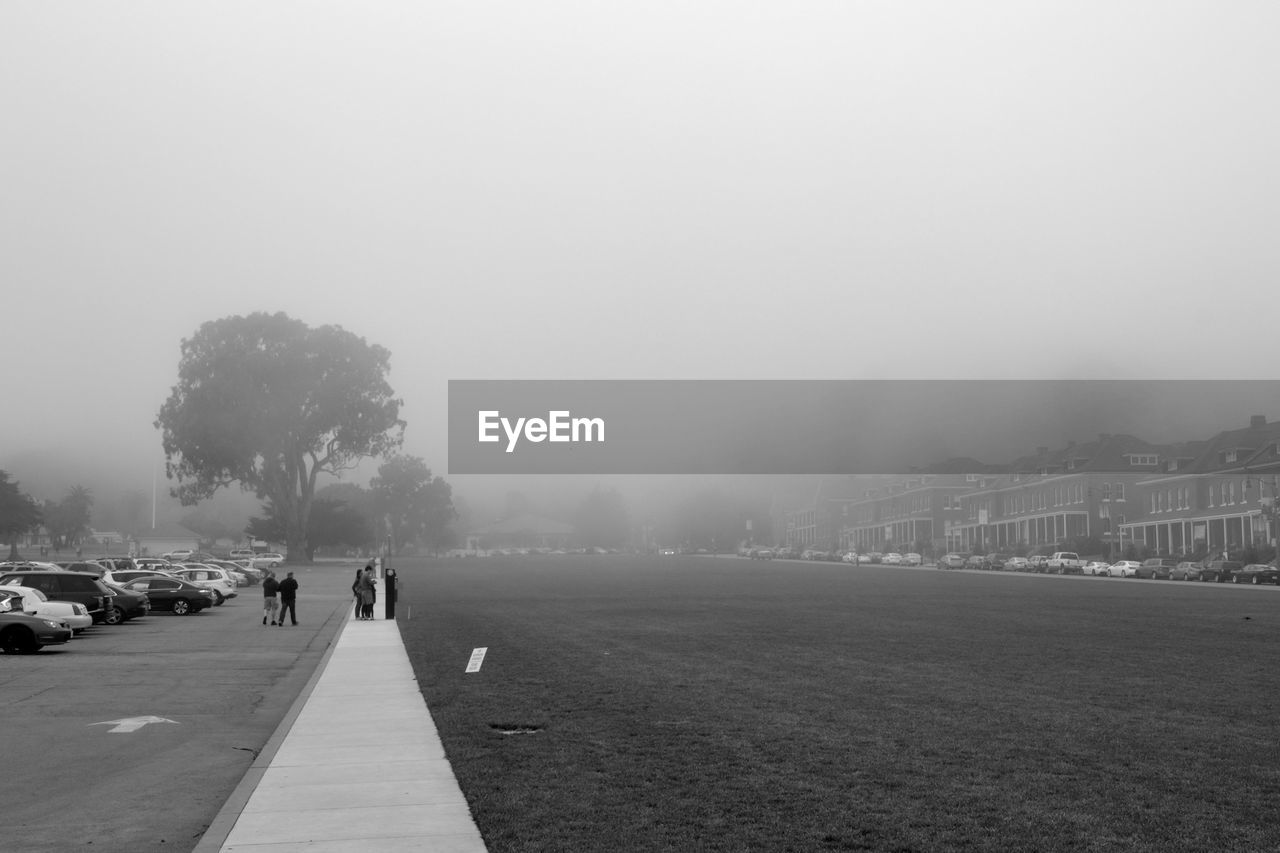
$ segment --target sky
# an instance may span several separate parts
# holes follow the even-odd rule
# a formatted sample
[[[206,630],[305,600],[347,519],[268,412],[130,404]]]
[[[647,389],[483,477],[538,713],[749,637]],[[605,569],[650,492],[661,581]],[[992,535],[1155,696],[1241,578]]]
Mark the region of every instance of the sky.
[[[446,475],[446,392],[449,379],[1280,378],[1271,347],[1280,318],[1270,286],[1280,279],[1280,114],[1274,107],[1280,6],[1270,2],[647,2],[642,4],[470,2],[7,2],[0,6],[0,275],[5,320],[0,468],[90,457],[149,487],[161,443],[152,421],[176,379],[181,341],[208,319],[279,310],[313,325],[336,324],[391,350],[391,384],[404,400],[405,449]],[[1260,400],[1254,411],[1280,419],[1280,404]],[[1225,429],[1255,412],[1228,413]]]

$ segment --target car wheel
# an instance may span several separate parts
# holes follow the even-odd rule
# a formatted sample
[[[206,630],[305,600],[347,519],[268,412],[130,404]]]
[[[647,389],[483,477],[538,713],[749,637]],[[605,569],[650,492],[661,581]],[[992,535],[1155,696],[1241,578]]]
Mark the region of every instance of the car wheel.
[[[217,590],[213,590],[214,594],[214,606],[221,606],[225,601],[225,597]]]
[[[5,630],[0,636],[0,646],[6,654],[31,654],[39,650],[41,646],[36,640],[34,633],[28,627],[14,626]]]
[[[1260,583],[1259,577],[1256,574],[1252,579],[1253,586],[1254,585],[1259,585]]]
[[[187,615],[192,612],[191,606],[189,601],[185,599],[178,599],[173,602],[172,609],[175,614],[180,615]]]
[[[120,607],[113,607],[106,615],[104,622],[109,625],[117,625],[125,622],[125,613]]]

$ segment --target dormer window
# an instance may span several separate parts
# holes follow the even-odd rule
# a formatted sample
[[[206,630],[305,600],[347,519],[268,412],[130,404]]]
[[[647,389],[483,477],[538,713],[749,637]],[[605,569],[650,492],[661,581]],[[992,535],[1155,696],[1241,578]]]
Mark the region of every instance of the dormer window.
[[[1158,460],[1157,456],[1153,454],[1128,454],[1131,466],[1139,466],[1156,465]]]
[[[966,482],[971,483],[981,482],[981,475],[977,474],[966,474]]]
[[[1238,451],[1233,449],[1231,450],[1224,451],[1223,456],[1223,463],[1232,463],[1236,462],[1238,458]]]
[[[1169,459],[1166,470],[1170,472],[1178,471],[1178,459]]]

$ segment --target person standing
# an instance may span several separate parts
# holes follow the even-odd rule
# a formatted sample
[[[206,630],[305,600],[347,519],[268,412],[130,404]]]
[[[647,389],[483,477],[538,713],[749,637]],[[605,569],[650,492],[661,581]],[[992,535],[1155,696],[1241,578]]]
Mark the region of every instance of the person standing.
[[[285,623],[285,614],[289,615],[291,619],[291,625],[295,627],[298,623],[296,616],[296,596],[299,586],[298,582],[294,577],[294,572],[289,571],[285,579],[278,584],[278,592],[281,603],[281,607],[278,624],[282,627]]]
[[[353,614],[356,619],[362,618],[362,610],[363,606],[360,588],[363,572],[361,569],[357,569],[351,589],[354,597],[354,609]],[[365,568],[371,567],[371,564]]]
[[[359,588],[361,603],[360,620],[369,621],[373,620],[373,607],[376,600],[376,580],[374,576],[372,565],[365,567],[359,582]]]
[[[277,625],[276,616],[277,609],[279,605],[277,597],[280,582],[276,580],[274,571],[267,570],[267,575],[263,582],[264,609],[263,614],[263,624],[267,625],[269,617],[271,626]]]

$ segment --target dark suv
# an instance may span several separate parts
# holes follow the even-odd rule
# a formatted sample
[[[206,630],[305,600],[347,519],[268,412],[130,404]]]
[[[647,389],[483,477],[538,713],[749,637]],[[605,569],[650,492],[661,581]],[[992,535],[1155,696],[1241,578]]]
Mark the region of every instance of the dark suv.
[[[112,592],[95,576],[82,572],[42,570],[16,570],[0,575],[0,585],[18,585],[39,589],[51,600],[80,603],[85,607],[95,624],[105,622],[112,610]]]
[[[1137,570],[1136,577],[1146,579],[1172,579],[1172,571],[1177,567],[1179,559],[1171,557],[1153,557],[1145,560]]]

